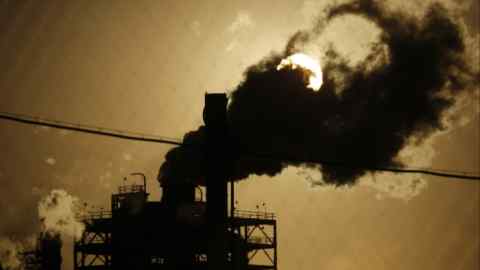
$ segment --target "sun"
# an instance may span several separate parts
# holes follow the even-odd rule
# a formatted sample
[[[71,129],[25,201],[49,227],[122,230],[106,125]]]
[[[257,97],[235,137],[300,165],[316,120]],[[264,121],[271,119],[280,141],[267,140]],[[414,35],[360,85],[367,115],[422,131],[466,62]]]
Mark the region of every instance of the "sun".
[[[281,61],[277,67],[277,70],[280,70],[286,67],[288,67],[292,69],[296,69],[298,67],[302,68],[302,69],[310,71],[309,82],[308,87],[315,91],[319,90],[323,83],[323,76],[319,62],[310,56],[306,54],[302,53],[295,53],[281,60]]]

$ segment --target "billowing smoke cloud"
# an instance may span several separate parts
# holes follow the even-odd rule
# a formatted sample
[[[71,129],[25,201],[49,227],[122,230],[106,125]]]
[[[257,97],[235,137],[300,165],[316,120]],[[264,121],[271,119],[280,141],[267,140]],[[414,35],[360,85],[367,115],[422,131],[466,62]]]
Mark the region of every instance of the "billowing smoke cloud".
[[[28,250],[33,250],[37,240],[35,236],[31,236],[20,240],[14,237],[0,237],[0,269],[7,270],[20,270],[24,269],[24,265],[22,261],[22,253]]]
[[[63,190],[56,189],[51,191],[48,195],[41,199],[38,205],[38,214],[42,224],[42,230],[48,233],[66,235],[74,237],[80,237],[84,230],[84,224],[78,219],[79,209],[79,199],[69,194]]]
[[[289,40],[284,52],[271,55],[247,70],[243,81],[232,94],[228,110],[228,117],[232,139],[242,151],[272,157],[271,159],[241,159],[236,162],[234,179],[242,179],[251,174],[276,175],[288,164],[283,159],[293,160],[290,164],[321,169],[323,183],[338,185],[352,184],[366,172],[365,167],[392,166],[403,166],[399,156],[400,151],[410,143],[420,144],[433,133],[446,128],[442,119],[449,108],[454,105],[458,97],[478,91],[475,85],[479,80],[478,70],[474,70],[467,60],[464,31],[440,4],[432,4],[424,15],[419,17],[391,10],[376,1],[368,0],[360,0],[328,7],[313,29],[298,32]],[[317,93],[306,87],[305,76],[302,71],[285,69],[276,71],[280,60],[315,43],[332,20],[346,16],[354,16],[367,20],[380,29],[379,40],[370,45],[370,52],[364,59],[354,66],[348,64],[348,59],[340,55],[334,47],[330,47],[323,58],[324,85]],[[179,175],[183,178],[200,179],[202,174],[202,155],[187,147],[178,147],[169,152],[160,170],[159,181],[166,181]],[[186,135],[186,142],[201,142],[204,135],[202,128]],[[348,166],[324,165],[320,166],[299,162],[304,160],[340,162]]]
[[[84,224],[79,219],[79,215],[82,214],[79,205],[79,199],[69,194],[65,190],[55,189],[41,199],[38,203],[38,218],[41,223],[40,234],[43,239],[58,239],[62,236],[80,237],[84,230]],[[7,238],[0,238],[0,269],[11,270],[19,270],[24,269],[21,258],[23,252],[33,250],[37,244],[38,236],[34,234],[30,237],[24,238],[20,241],[15,239]]]
[[[20,243],[7,238],[0,238],[0,269],[13,270],[20,269],[21,265],[21,262],[19,258],[19,255],[23,247]]]

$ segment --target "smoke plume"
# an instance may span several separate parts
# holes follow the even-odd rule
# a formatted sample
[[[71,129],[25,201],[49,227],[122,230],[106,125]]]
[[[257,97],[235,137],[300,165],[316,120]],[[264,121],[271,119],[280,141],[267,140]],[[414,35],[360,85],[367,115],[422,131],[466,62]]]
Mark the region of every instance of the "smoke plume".
[[[11,270],[15,269],[19,269],[21,266],[21,262],[19,258],[20,253],[23,248],[21,244],[20,243],[7,238],[0,238],[0,269]]]
[[[288,164],[318,168],[321,172],[323,183],[338,185],[350,185],[366,173],[365,167],[403,166],[397,154],[412,141],[419,145],[432,134],[446,128],[442,119],[460,96],[473,94],[477,90],[475,85],[479,80],[479,73],[469,64],[466,53],[466,34],[448,11],[439,4],[432,4],[421,18],[389,9],[378,1],[368,0],[359,0],[328,7],[312,29],[298,32],[291,37],[283,52],[273,54],[247,69],[243,80],[231,95],[228,110],[228,119],[232,142],[245,153],[255,154],[258,158],[239,158],[236,163],[233,180],[243,179],[252,174],[272,176],[281,172]],[[305,75],[299,70],[283,69],[278,71],[276,67],[282,59],[315,43],[332,20],[346,16],[354,16],[367,20],[380,29],[379,40],[370,45],[370,52],[364,59],[354,66],[348,64],[348,59],[340,55],[334,47],[329,48],[321,59],[325,82],[319,91],[315,92],[306,87]],[[181,146],[170,151],[160,169],[159,180],[164,182],[179,176],[183,179],[200,179],[202,175],[202,154],[187,146]],[[203,127],[186,135],[185,142],[202,142],[204,136]],[[329,165],[311,165],[302,161],[324,161],[339,162],[347,166]]]
[[[74,237],[80,237],[84,230],[84,224],[78,220],[78,208],[79,199],[69,194],[63,190],[56,189],[51,191],[48,195],[41,199],[38,205],[38,213],[42,226],[43,232],[50,233],[54,235],[58,234],[71,236]]]
[[[38,217],[41,223],[40,238],[35,235],[25,238],[21,241],[9,238],[0,238],[0,269],[11,270],[19,270],[24,269],[21,259],[23,252],[33,250],[35,246],[39,246],[38,238],[46,239],[59,240],[61,236],[65,236],[80,237],[84,230],[84,224],[78,220],[78,216],[80,209],[78,204],[79,199],[69,194],[65,190],[55,189],[41,199],[38,203]]]

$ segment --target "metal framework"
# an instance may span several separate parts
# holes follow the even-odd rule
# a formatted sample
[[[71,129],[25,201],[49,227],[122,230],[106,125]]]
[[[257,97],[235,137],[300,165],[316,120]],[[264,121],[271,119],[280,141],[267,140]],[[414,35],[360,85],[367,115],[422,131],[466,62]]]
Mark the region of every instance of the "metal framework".
[[[21,259],[23,267],[26,270],[36,270],[40,269],[40,267],[41,263],[39,258],[38,257],[38,252],[34,251],[27,251],[22,253],[21,254]],[[1,270],[1,266],[0,264],[0,268]]]
[[[274,214],[260,211],[235,211],[234,206],[234,182],[231,183],[231,191],[230,214],[228,214],[228,183],[235,158],[230,148],[226,108],[228,100],[225,94],[205,94],[205,105],[203,118],[205,123],[204,171],[206,195],[206,200],[197,201],[195,194],[198,185],[195,180],[182,174],[168,177],[161,182],[162,198],[161,202],[148,202],[146,188],[146,176],[140,173],[131,174],[142,176],[144,185],[121,186],[116,194],[111,197],[111,213],[95,213],[85,219],[86,229],[82,236],[74,245],[75,270],[113,269],[118,270],[128,269],[157,270],[277,270],[277,228]]]
[[[112,242],[111,244],[112,235],[111,231],[112,227],[112,216],[110,211],[100,211],[98,212],[93,212],[84,218],[84,222],[86,227],[80,239],[76,240],[74,244],[74,270],[79,270],[96,269],[100,270],[105,269],[110,269],[111,264]]]
[[[236,270],[277,270],[277,231],[275,214],[263,211],[249,211],[235,210],[233,218],[229,216],[227,232],[241,240],[229,242],[232,244],[228,257],[229,265],[235,265],[234,260],[242,260],[247,262],[241,266],[231,267]],[[115,223],[123,222],[123,218],[117,218],[109,211],[96,211],[82,218],[86,227],[81,237],[75,240],[74,247],[74,270],[103,270],[116,269],[112,263],[116,259],[114,254],[112,240],[114,238],[124,237],[124,235],[114,235]],[[112,195],[112,211],[121,211],[122,206],[121,201],[129,196],[144,193],[144,189],[138,186],[121,186],[117,194]],[[161,255],[161,247],[158,251],[148,251],[152,254],[149,258],[150,264],[149,269],[170,269],[165,266],[165,257]],[[204,269],[208,259],[202,247],[207,243],[197,243],[193,245],[200,247],[194,258],[198,269]],[[168,234],[172,232],[157,230],[156,234]],[[153,237],[160,239],[167,236],[158,235]],[[244,251],[233,253],[230,251],[239,249]],[[146,218],[154,219],[159,217],[151,216]],[[191,241],[199,241],[194,239]],[[242,258],[235,257],[242,256]]]
[[[273,213],[257,211],[234,210],[234,216],[231,220],[231,225],[234,231],[235,232],[240,235],[247,249],[248,269],[255,270],[271,269],[276,270],[277,268],[277,230],[275,216]]]

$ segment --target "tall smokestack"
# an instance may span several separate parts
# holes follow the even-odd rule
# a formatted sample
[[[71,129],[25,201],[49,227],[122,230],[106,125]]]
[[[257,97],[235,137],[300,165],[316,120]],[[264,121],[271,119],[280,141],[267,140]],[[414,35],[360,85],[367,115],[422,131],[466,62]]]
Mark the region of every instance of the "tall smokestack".
[[[62,247],[62,243],[60,234],[46,233],[42,233],[38,240],[38,255],[40,259],[41,270],[61,270],[62,260],[61,251]]]
[[[208,234],[208,239],[207,261],[209,270],[220,269],[226,269],[227,263],[227,249],[226,230],[227,208],[227,181],[230,173],[231,163],[227,138],[227,122],[226,118],[227,98],[225,94],[206,94],[205,98],[204,119],[206,126],[206,186]]]

